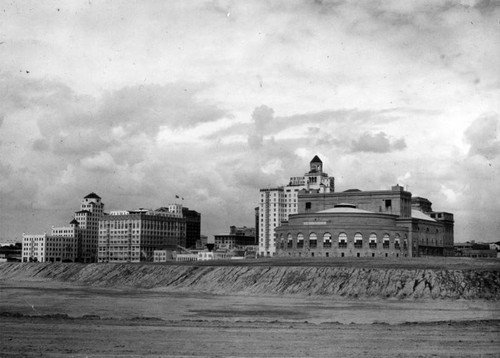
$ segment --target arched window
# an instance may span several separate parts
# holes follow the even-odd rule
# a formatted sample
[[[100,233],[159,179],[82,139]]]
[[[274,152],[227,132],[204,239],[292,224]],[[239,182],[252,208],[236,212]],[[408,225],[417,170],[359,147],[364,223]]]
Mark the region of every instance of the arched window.
[[[280,238],[279,242],[280,240],[279,244],[281,249],[284,249],[284,235],[282,234],[280,234]]]
[[[339,242],[339,248],[347,248],[347,235],[344,233],[340,233],[338,238]]]
[[[390,239],[389,235],[387,234],[386,233],[383,237],[383,248],[385,249],[389,249]]]
[[[397,234],[396,233],[394,241],[395,249],[398,250],[400,249],[400,236],[401,235]]]
[[[408,241],[406,233],[404,236],[403,243],[403,249],[406,250],[407,250],[408,246]]]
[[[369,245],[370,249],[376,249],[377,245],[377,235],[375,233],[371,233],[369,237]]]
[[[329,233],[325,233],[323,237],[323,247],[326,248],[331,248],[331,243],[332,245],[331,238],[331,234]]]
[[[303,248],[304,244],[304,235],[301,233],[300,232],[297,236],[297,248]]]
[[[312,248],[316,248],[317,246],[317,235],[315,233],[311,233],[309,236],[309,247]]]
[[[357,248],[362,248],[363,246],[363,238],[361,233],[356,233],[354,237],[354,247]]]
[[[291,234],[289,233],[287,237],[287,246],[288,248],[292,248],[293,246],[293,239]]]

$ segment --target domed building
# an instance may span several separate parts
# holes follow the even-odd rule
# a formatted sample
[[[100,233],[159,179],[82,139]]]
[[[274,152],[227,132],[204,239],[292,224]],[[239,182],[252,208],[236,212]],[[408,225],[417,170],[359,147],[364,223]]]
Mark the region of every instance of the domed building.
[[[433,212],[430,200],[414,196],[397,184],[389,190],[367,191],[352,189],[341,192],[327,192],[316,189],[303,189],[298,194],[298,213],[289,215],[288,220],[284,220],[275,228],[276,256],[312,257],[411,257],[432,255],[433,256],[453,256],[453,214],[444,212]]]
[[[336,205],[332,208],[313,213],[303,213],[290,216],[289,220],[276,229],[279,255],[284,256],[325,257],[345,257],[349,256],[366,257],[405,257],[409,255],[408,244],[408,228],[397,224],[398,215],[373,212],[356,208],[354,204],[342,203]]]

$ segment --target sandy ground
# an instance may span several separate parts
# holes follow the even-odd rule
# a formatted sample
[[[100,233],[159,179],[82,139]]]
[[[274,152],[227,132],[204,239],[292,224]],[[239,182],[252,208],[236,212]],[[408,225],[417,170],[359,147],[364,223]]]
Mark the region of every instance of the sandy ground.
[[[26,282],[17,283],[0,281],[0,357],[116,357],[183,357],[187,356],[208,357],[418,357],[434,356],[453,357],[500,357],[500,307],[497,301],[433,300],[348,300],[328,297],[230,296],[219,296],[200,293],[173,293],[154,290],[113,289],[77,287],[62,283]]]

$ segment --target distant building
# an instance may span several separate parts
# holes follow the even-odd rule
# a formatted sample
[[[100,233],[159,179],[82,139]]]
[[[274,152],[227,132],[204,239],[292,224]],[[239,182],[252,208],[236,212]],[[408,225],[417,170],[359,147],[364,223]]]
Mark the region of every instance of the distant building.
[[[238,249],[242,249],[244,250],[246,246],[251,245],[255,245],[255,229],[253,228],[230,226],[230,234],[224,234],[214,235],[214,239],[216,248],[229,250]]]
[[[172,261],[173,259],[173,251],[165,250],[154,250],[153,253],[153,262],[163,262]]]
[[[82,199],[79,211],[75,212],[74,219],[70,222],[69,226],[63,227],[52,227],[52,231],[50,235],[31,235],[23,234],[23,262],[34,261],[40,261],[42,257],[46,261],[54,262],[63,260],[75,262],[97,262],[97,256],[98,226],[99,220],[103,214],[104,206],[99,196],[94,193],[90,193]]]
[[[497,258],[497,250],[491,248],[491,244],[487,243],[477,243],[474,241],[463,243],[456,243],[454,246],[455,256],[463,257],[480,258]]]
[[[300,190],[307,189],[315,189],[322,193],[334,192],[334,178],[323,172],[323,164],[319,157],[315,156],[310,163],[310,170],[302,176],[294,177],[290,178],[288,185],[272,188],[268,188],[260,189],[260,203],[258,208],[259,218],[258,226],[259,230],[258,234],[259,240],[259,254],[262,256],[272,256],[276,253],[275,238],[275,228],[280,225],[281,221],[288,220],[289,215],[298,213],[298,194]]]
[[[190,248],[196,248],[196,242],[200,239],[201,231],[201,215],[199,212],[183,207],[182,209],[182,213],[185,219],[186,225],[186,242],[185,247]]]
[[[23,237],[22,258],[22,262],[74,262],[76,258],[77,237],[54,236],[45,234],[39,235],[28,235],[24,234]]]
[[[176,207],[171,210],[165,207],[155,210],[142,209],[129,211],[113,211],[103,216],[99,223],[99,229],[98,262],[129,262],[154,261],[154,252],[160,250],[174,251],[179,246],[185,245],[186,231],[186,226],[181,207]]]
[[[196,241],[196,247],[194,247],[198,250],[202,250],[206,249],[208,241],[208,237],[205,235],[200,235],[200,239]]]
[[[104,205],[101,201],[101,199],[96,193],[90,193],[82,199],[80,211],[75,212],[75,218],[78,222],[81,236],[81,239],[78,244],[78,261],[85,262],[97,262],[97,252],[99,232],[99,221],[104,213]]]
[[[387,190],[362,191],[358,189],[351,189],[341,192],[335,192],[334,179],[323,172],[323,162],[316,156],[310,161],[310,171],[302,177],[291,177],[288,186],[260,190],[259,221],[259,255],[264,256],[278,255],[283,256],[322,257],[340,257],[344,256],[373,257],[453,256],[454,224],[453,214],[445,212],[436,212],[432,210],[432,204],[427,198],[415,197],[398,184]]]

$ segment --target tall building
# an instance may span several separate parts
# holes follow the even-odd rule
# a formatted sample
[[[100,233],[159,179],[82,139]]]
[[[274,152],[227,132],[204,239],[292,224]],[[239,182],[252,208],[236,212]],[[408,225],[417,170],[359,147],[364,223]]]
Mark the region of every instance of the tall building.
[[[83,198],[81,202],[81,206],[79,211],[75,212],[75,218],[78,223],[81,230],[81,245],[78,249],[78,256],[80,261],[85,262],[97,262],[97,252],[99,232],[99,221],[104,213],[104,204],[101,202],[101,198],[96,194],[92,192]]]
[[[196,242],[200,239],[201,231],[201,215],[199,212],[183,207],[182,210],[183,217],[185,218],[186,224],[186,242],[185,247],[190,248],[196,248]]]
[[[97,256],[98,228],[99,219],[103,216],[104,205],[98,195],[94,193],[90,193],[82,199],[79,211],[75,212],[74,219],[70,222],[69,226],[63,227],[52,227],[52,233],[49,235],[45,234],[41,235],[29,235],[23,234],[23,262],[34,261],[36,256],[38,262],[41,259],[54,262],[63,260],[77,262],[97,262]]]
[[[186,221],[182,213],[182,206],[174,203],[174,206],[164,207],[154,210],[143,209],[128,211],[111,211],[108,215],[104,215],[99,222],[99,233],[98,262],[137,262],[154,260],[154,251],[162,250],[171,252],[186,244]]]
[[[275,240],[275,228],[280,225],[281,221],[288,220],[289,215],[294,214],[298,212],[298,194],[300,190],[305,189],[309,190],[313,189],[323,193],[334,192],[334,177],[329,177],[327,173],[323,172],[323,163],[319,157],[315,156],[310,162],[310,166],[309,171],[302,176],[291,177],[287,186],[260,189],[260,201],[258,209],[259,220],[256,225],[258,228],[259,252],[259,256],[272,256],[276,253]]]

